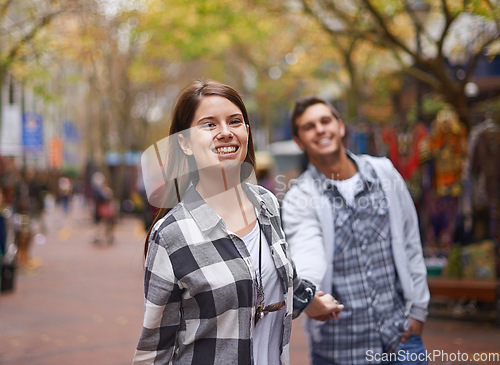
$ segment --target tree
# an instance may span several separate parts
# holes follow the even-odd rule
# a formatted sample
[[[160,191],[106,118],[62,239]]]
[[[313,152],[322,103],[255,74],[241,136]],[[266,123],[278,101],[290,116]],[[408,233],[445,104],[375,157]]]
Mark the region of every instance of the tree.
[[[71,1],[67,2],[54,0],[39,1],[25,0],[5,0],[0,3],[0,85],[3,85],[7,74],[16,67],[18,68],[22,65],[31,62],[38,57],[41,53],[37,45],[37,40],[41,32],[48,27],[55,18],[66,12],[75,11],[75,4]],[[1,126],[1,102],[0,104],[0,130]]]
[[[496,2],[488,0],[481,1],[463,0],[465,1],[435,0],[429,2],[430,12],[426,24],[422,23],[409,0],[360,0],[343,2],[323,0],[301,0],[305,10],[316,18],[332,37],[358,37],[374,46],[386,48],[399,63],[404,71],[443,96],[444,100],[455,108],[463,124],[470,130],[471,120],[468,112],[465,86],[470,80],[479,59],[487,53],[489,47],[498,41],[500,12]],[[456,23],[468,13],[485,25],[482,29],[476,30],[477,35],[472,43],[467,45],[467,60],[465,69],[457,77],[451,73],[447,65],[448,54],[446,50],[451,32]],[[422,35],[422,48],[414,42],[417,32]],[[432,30],[425,26],[430,26],[432,21]]]
[[[304,24],[298,20],[296,14],[286,14],[268,9],[266,6],[246,1],[210,0],[198,0],[189,2],[177,0],[166,3],[162,1],[149,1],[147,9],[136,14],[137,24],[134,30],[137,38],[143,40],[140,46],[141,51],[131,67],[131,75],[137,83],[153,85],[148,94],[155,94],[150,100],[163,100],[164,115],[168,115],[168,107],[164,104],[172,105],[173,101],[162,97],[162,87],[169,86],[168,91],[163,89],[163,94],[173,94],[190,79],[203,76],[217,79],[236,87],[244,96],[250,112],[264,129],[270,134],[272,124],[275,119],[276,105],[289,100],[290,91],[297,89],[289,84],[293,78],[295,83],[299,65],[285,62],[287,55],[293,55],[299,39],[307,39],[312,32],[306,30],[313,23]],[[282,77],[272,79],[270,70],[278,71]],[[308,78],[303,72],[302,79]]]

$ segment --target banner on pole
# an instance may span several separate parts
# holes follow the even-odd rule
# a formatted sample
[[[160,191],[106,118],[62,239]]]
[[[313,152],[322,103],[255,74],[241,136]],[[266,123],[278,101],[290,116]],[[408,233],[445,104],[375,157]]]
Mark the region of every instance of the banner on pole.
[[[43,151],[43,119],[41,115],[36,113],[26,113],[23,115],[22,128],[22,142],[24,150],[27,152],[39,153]]]

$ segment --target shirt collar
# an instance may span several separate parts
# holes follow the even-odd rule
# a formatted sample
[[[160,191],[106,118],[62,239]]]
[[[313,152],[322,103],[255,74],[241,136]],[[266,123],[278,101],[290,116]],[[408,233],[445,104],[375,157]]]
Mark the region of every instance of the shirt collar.
[[[225,223],[221,217],[211,209],[198,192],[193,184],[190,184],[181,201],[195,222],[203,233],[207,234],[218,226],[222,226],[225,230],[227,229]],[[268,218],[275,215],[269,208],[264,200],[263,196],[256,187],[250,184],[244,183],[243,182],[242,187],[246,195],[257,210],[259,222],[263,217]]]
[[[362,181],[364,186],[366,187],[366,184],[373,184],[378,180],[371,165],[366,161],[350,151],[346,149],[345,151],[347,156],[356,166],[359,172],[360,178]],[[328,178],[320,171],[313,164],[309,163],[307,170],[311,173],[314,180],[317,180],[324,191],[331,190],[331,185],[329,182],[332,180]]]
[[[221,223],[222,218],[215,213],[206,203],[198,192],[193,184],[190,184],[183,196],[181,202],[187,210],[197,225],[203,232],[203,233],[207,233],[214,229],[217,225]]]

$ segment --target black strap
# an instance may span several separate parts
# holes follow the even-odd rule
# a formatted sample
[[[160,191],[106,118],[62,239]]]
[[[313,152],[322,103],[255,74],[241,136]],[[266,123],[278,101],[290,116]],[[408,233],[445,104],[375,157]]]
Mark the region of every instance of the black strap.
[[[262,230],[261,225],[258,219],[257,218],[257,222],[259,226],[259,275],[260,285],[263,293],[262,271]]]

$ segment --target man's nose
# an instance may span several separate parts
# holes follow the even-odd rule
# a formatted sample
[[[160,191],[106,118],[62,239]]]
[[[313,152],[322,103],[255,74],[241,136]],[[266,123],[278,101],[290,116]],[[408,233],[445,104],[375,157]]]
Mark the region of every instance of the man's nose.
[[[321,122],[319,122],[315,124],[315,129],[317,133],[323,133],[325,130],[325,128]]]

